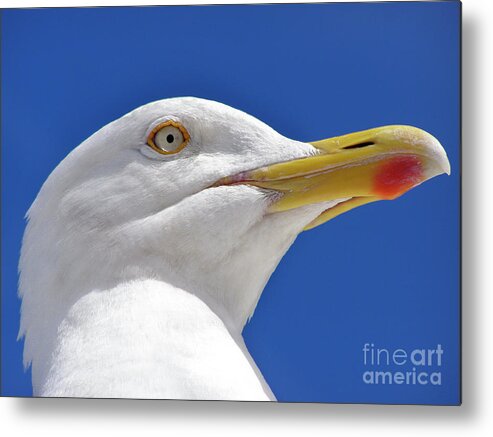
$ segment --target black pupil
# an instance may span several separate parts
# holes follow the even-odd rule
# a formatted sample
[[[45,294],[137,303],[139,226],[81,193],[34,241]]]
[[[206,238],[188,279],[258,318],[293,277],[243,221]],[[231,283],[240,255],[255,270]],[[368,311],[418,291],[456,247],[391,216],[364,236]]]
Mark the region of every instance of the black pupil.
[[[167,142],[169,143],[173,143],[174,141],[174,136],[172,134],[168,134],[166,138]]]

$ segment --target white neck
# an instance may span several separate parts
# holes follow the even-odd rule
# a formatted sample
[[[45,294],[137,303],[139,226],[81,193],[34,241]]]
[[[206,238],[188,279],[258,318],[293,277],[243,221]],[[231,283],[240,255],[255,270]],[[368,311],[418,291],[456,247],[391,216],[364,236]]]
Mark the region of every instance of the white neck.
[[[224,253],[211,253],[211,242],[227,242],[220,239],[226,231],[232,232],[233,225],[217,228],[217,234],[196,231],[191,241],[186,227],[172,228],[179,220],[167,220],[165,227],[159,215],[117,232],[93,232],[92,228],[80,229],[88,222],[82,222],[76,231],[68,233],[62,217],[53,215],[54,205],[41,205],[34,208],[24,239],[21,257],[20,293],[23,299],[20,336],[25,336],[24,362],[32,365],[34,394],[49,396],[143,397],[150,398],[267,400],[274,398],[245,347],[241,334],[244,325],[253,311],[271,273],[300,230],[327,206],[323,204],[266,216],[246,226],[248,231],[232,235],[228,240],[237,244]],[[204,214],[200,223],[210,231],[216,216]],[[191,254],[185,241],[194,246]]]
[[[249,354],[239,332],[232,331],[224,324],[223,320],[202,301],[194,295],[158,280],[146,280],[123,283],[109,290],[94,290],[75,302],[60,323],[53,345],[53,349],[46,368],[34,383],[36,396],[113,397],[185,399],[271,400],[275,399]]]

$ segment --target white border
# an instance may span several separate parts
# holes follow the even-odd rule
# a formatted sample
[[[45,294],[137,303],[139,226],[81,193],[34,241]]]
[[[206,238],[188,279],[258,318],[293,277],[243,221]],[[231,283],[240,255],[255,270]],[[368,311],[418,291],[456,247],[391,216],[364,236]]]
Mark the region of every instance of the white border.
[[[297,437],[354,435],[359,437],[388,436],[474,436],[491,435],[493,427],[493,252],[493,205],[493,169],[493,111],[491,107],[493,82],[493,19],[491,11],[491,0],[463,0],[463,67],[463,177],[463,245],[463,311],[464,405],[460,407],[361,406],[308,404],[274,404],[144,401],[119,401],[8,399],[0,399],[0,432],[6,436],[53,436],[90,437],[102,435],[123,437],[151,435],[168,436],[267,436]],[[164,4],[159,1],[44,1],[0,0],[0,7],[15,7],[121,5],[147,5]],[[169,1],[165,4],[206,4],[206,1]],[[213,3],[251,3],[217,0]]]

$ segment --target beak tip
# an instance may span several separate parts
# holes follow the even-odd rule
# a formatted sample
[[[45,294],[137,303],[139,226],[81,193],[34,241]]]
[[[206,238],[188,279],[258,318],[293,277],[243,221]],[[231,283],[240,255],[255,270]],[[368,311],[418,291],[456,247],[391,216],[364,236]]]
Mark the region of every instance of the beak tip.
[[[430,161],[432,161],[435,168],[435,175],[444,174],[451,175],[451,166],[446,152],[440,141],[431,134],[421,129],[409,126],[406,126],[405,132],[410,133],[415,136],[413,143],[418,144],[424,154],[429,156]]]
[[[437,146],[433,152],[433,157],[436,165],[440,171],[440,174],[444,174],[451,175],[451,165],[445,150],[441,144],[436,139]]]
[[[431,151],[430,161],[432,161],[432,165],[435,169],[435,172],[437,175],[442,174],[451,175],[451,167],[450,162],[446,153],[444,149],[438,141],[437,142],[438,147]]]

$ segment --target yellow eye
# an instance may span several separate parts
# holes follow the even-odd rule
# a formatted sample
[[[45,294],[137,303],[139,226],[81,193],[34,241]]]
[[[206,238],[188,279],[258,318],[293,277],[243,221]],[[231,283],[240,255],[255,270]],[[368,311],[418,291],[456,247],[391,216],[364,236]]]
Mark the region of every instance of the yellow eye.
[[[180,123],[170,120],[159,124],[149,133],[147,140],[147,144],[156,151],[161,154],[175,154],[182,150],[187,144],[190,138],[190,137],[187,131]]]

